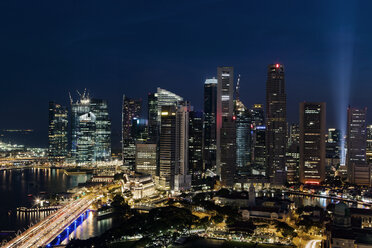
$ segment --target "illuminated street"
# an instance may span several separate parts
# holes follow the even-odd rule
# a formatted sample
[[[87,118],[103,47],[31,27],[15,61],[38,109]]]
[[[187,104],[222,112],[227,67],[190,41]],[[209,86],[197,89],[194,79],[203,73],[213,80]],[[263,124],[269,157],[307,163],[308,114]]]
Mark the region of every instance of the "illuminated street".
[[[50,242],[57,236],[69,225],[88,209],[90,205],[94,202],[95,198],[92,196],[86,196],[86,197],[73,201],[49,216],[45,219],[40,222],[27,230],[19,236],[15,238],[6,244],[6,248],[16,247],[23,248],[45,246]]]

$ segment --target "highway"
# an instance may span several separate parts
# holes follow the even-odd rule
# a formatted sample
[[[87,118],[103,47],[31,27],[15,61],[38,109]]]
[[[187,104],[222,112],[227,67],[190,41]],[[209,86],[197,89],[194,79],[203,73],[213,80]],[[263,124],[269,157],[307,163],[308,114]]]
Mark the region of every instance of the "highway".
[[[89,207],[96,199],[96,198],[90,195],[71,202],[64,206],[60,209],[35,225],[31,227],[24,232],[7,243],[4,247],[9,248],[25,248],[34,247],[45,246],[49,243],[63,231],[67,227],[77,219],[80,215],[86,211]]]

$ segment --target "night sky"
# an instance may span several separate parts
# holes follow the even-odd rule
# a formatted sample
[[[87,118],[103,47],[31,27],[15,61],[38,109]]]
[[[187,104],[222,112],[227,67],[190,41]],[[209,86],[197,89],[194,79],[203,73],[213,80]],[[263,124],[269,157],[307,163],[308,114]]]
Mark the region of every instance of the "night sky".
[[[123,94],[146,99],[148,92],[152,92],[161,87],[174,92],[189,100],[198,109],[202,109],[204,79],[216,75],[216,66],[234,66],[236,74],[241,73],[241,98],[246,105],[265,102],[265,86],[267,65],[271,63],[283,63],[285,67],[289,122],[298,122],[298,102],[303,101],[327,101],[327,125],[340,127],[340,112],[348,105],[372,107],[370,96],[372,92],[372,1],[245,1],[92,1],[18,1],[0,1],[0,82],[0,128],[30,128],[39,134],[39,144],[45,146],[47,142],[48,114],[48,101],[53,100],[68,106],[68,92],[83,91],[86,87],[93,97],[109,100],[114,135],[120,135],[121,98]],[[367,119],[372,122],[372,112]]]

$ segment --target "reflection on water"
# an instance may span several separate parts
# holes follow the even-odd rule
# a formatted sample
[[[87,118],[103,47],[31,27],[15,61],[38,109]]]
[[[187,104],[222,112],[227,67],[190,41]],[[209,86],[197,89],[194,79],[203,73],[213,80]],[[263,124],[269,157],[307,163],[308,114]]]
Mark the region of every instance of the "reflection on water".
[[[101,220],[97,220],[97,218],[93,216],[93,212],[90,212],[87,219],[72,232],[71,232],[69,236],[69,240],[74,239],[78,239],[85,240],[102,234],[106,231],[111,228],[112,224],[112,218],[103,219]],[[67,244],[68,242],[67,238],[60,243],[62,244]]]
[[[0,206],[0,230],[17,230],[25,228],[32,222],[34,223],[45,217],[45,213],[38,214],[34,213],[20,214],[17,219],[16,208],[22,206],[27,207],[31,207],[35,205],[35,199],[39,197],[42,199],[48,194],[58,193],[62,193],[78,185],[78,183],[84,182],[91,176],[87,175],[77,175],[67,176],[62,169],[52,169],[30,168],[28,169],[0,170],[0,194],[3,200]]]

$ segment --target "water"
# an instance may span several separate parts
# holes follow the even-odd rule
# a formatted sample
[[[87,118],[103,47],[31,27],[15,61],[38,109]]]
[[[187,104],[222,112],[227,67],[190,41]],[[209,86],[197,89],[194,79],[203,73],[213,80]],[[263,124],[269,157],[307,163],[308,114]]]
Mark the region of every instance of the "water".
[[[16,208],[21,206],[28,207],[34,206],[37,198],[43,199],[50,195],[67,192],[67,190],[77,186],[79,183],[84,182],[89,178],[89,175],[77,175],[67,176],[62,169],[50,169],[30,168],[28,169],[4,170],[0,171],[0,195],[2,198],[2,202],[0,205],[0,230],[15,231],[19,230],[23,231],[31,223],[35,223],[45,217],[46,213],[34,214],[17,214]],[[70,234],[75,238],[79,238],[83,239],[99,235],[111,227],[112,220],[108,219],[98,221],[92,216],[82,223],[76,231]]]

